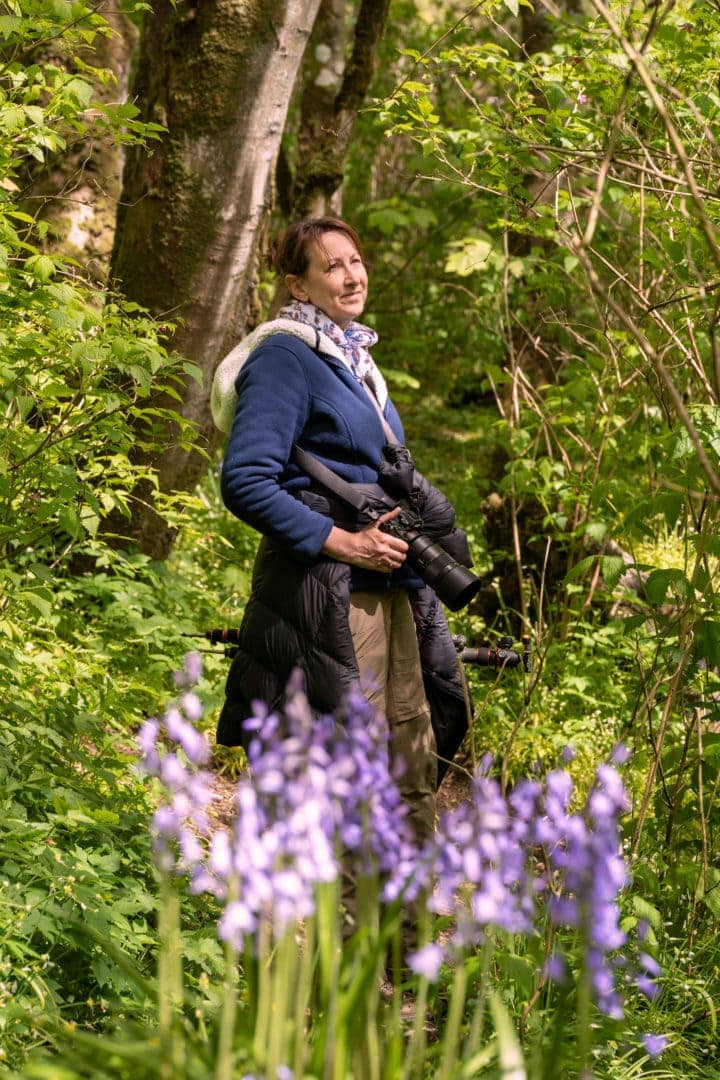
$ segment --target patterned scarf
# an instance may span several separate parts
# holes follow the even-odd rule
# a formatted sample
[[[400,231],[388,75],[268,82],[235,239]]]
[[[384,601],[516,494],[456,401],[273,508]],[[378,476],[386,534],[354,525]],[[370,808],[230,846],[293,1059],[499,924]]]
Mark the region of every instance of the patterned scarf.
[[[378,340],[377,333],[365,325],[352,321],[344,331],[323,312],[313,304],[294,300],[278,312],[278,317],[292,319],[309,325],[327,336],[339,347],[346,365],[357,380],[361,382],[369,376],[371,379],[376,366],[368,350],[374,346]]]

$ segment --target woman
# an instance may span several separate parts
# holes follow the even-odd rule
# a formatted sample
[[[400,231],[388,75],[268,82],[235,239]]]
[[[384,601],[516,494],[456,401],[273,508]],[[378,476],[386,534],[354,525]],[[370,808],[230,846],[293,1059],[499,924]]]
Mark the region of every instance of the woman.
[[[213,412],[219,428],[231,432],[222,469],[222,495],[229,510],[262,533],[249,600],[243,617],[239,651],[231,666],[217,741],[230,746],[244,741],[242,725],[255,698],[278,705],[289,674],[297,665],[304,671],[310,705],[319,711],[332,712],[358,680],[372,703],[387,716],[391,756],[404,760],[400,787],[418,843],[434,829],[437,754],[425,684],[434,703],[436,731],[449,722],[455,731],[453,752],[465,731],[465,706],[452,643],[436,597],[407,564],[407,542],[378,527],[398,511],[392,510],[362,527],[347,506],[330,495],[295,461],[296,444],[347,482],[377,488],[380,470],[392,457],[387,448],[403,443],[403,427],[369,351],[378,339],[374,331],[357,321],[365,309],[368,280],[356,231],[338,218],[317,218],[290,227],[274,250],[274,264],[293,298],[276,319],[259,327],[220,364],[213,388]],[[410,468],[416,496],[442,502],[441,532],[453,533],[453,508]],[[424,680],[418,640],[428,658]]]

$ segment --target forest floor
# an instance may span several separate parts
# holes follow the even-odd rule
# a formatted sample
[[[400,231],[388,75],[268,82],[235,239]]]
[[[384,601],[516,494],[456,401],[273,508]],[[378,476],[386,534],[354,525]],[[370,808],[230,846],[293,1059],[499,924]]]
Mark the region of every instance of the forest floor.
[[[439,815],[455,809],[463,803],[469,801],[470,797],[472,778],[469,766],[462,763],[462,753],[459,759],[448,771],[439,789],[437,799],[437,811]],[[215,799],[207,811],[213,828],[229,828],[234,818],[234,801],[238,778],[226,775],[221,771],[215,771]]]

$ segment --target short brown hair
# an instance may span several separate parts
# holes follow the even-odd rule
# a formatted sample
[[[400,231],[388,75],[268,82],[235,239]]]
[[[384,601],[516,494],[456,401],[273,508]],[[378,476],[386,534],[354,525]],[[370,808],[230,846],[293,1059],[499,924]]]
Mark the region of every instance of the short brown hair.
[[[273,269],[283,278],[288,274],[301,277],[305,274],[309,264],[310,248],[313,242],[321,243],[321,237],[327,232],[341,232],[354,244],[362,258],[362,252],[359,237],[352,227],[340,219],[332,217],[320,217],[302,220],[288,227],[281,236],[271,243],[270,258]]]

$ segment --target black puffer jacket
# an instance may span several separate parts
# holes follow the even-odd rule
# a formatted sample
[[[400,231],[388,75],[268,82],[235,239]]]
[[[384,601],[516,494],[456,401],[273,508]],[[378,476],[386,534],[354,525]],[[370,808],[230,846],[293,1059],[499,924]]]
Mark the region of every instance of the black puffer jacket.
[[[350,567],[324,556],[308,564],[294,558],[266,539],[262,539],[255,565],[251,593],[241,624],[239,646],[228,676],[225,702],[218,725],[217,740],[221,745],[246,745],[243,723],[251,714],[253,700],[262,700],[274,708],[281,704],[288,678],[295,667],[304,672],[310,706],[320,712],[332,712],[340,705],[346,692],[358,681],[359,674],[348,621]],[[467,730],[467,706],[455,648],[439,599],[428,586],[408,591],[417,631],[424,682],[438,749],[438,783],[442,779]],[[427,485],[422,496],[430,518],[443,518],[444,526],[451,530],[454,557],[464,561],[467,548],[462,532],[453,529],[453,509],[441,493]]]

